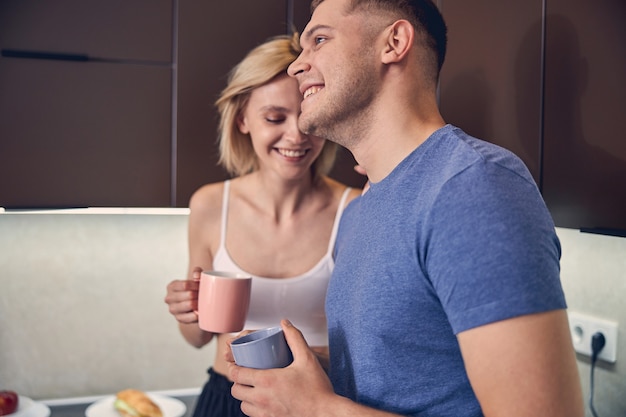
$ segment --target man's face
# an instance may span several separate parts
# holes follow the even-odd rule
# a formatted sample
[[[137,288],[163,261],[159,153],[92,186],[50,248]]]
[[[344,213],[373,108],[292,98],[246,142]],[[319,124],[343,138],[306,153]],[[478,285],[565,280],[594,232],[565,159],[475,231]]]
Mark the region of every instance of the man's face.
[[[360,126],[359,119],[363,118],[376,90],[378,80],[375,73],[373,45],[364,43],[364,15],[360,13],[346,15],[344,11],[348,0],[325,0],[315,10],[309,23],[302,33],[301,42],[303,50],[300,56],[289,68],[288,73],[297,78],[304,97],[299,123],[302,131],[332,140],[348,147],[348,141],[356,137]]]

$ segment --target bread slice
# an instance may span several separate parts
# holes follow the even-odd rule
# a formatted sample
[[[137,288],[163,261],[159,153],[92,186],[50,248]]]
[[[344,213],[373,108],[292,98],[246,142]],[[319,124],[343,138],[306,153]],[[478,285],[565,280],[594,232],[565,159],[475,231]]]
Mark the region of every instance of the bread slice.
[[[127,389],[117,393],[116,400],[114,405],[117,411],[124,417],[163,417],[160,407],[156,404],[142,391],[135,389]]]

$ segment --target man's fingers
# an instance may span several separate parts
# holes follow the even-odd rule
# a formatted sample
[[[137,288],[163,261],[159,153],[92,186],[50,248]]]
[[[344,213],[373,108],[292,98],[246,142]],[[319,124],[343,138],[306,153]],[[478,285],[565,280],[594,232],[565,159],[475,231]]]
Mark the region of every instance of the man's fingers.
[[[245,388],[249,388],[254,386],[254,374],[257,372],[262,372],[262,370],[255,370],[255,369],[237,366],[234,362],[228,362],[228,373],[231,380],[237,384],[234,385],[242,385],[247,387]],[[237,393],[246,392],[246,390],[237,389]],[[241,398],[240,396],[235,398]]]
[[[292,352],[295,361],[297,357],[300,357],[307,354],[310,350],[306,341],[300,330],[293,326],[293,324],[288,320],[282,320],[281,325],[287,342]]]

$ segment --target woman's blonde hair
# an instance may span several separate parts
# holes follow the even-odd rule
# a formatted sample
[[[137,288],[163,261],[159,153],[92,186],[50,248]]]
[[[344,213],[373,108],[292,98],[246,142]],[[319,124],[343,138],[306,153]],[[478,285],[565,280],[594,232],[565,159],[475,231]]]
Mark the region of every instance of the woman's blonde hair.
[[[219,130],[219,147],[220,155],[219,162],[231,175],[236,176],[244,175],[258,169],[258,159],[252,145],[250,136],[239,131],[237,119],[247,104],[252,91],[257,88],[266,84],[280,75],[285,74],[288,67],[297,57],[300,52],[298,32],[291,35],[282,35],[271,38],[262,44],[251,50],[240,63],[233,68],[229,74],[227,86],[222,92],[216,103],[220,115]],[[337,150],[337,145],[327,139],[319,156],[311,167],[314,180],[329,173],[335,161]]]

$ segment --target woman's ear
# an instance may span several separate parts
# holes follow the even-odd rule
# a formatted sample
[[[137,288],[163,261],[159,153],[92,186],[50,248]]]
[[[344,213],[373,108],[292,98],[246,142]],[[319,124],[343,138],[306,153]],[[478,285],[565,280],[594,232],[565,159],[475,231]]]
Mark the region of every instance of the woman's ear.
[[[242,134],[249,134],[250,131],[247,125],[247,123],[245,117],[241,112],[236,118],[237,127]]]
[[[402,61],[406,56],[413,45],[415,33],[414,28],[411,23],[403,19],[401,19],[396,21],[386,29],[385,47],[383,48],[382,61],[384,64],[388,64]]]

